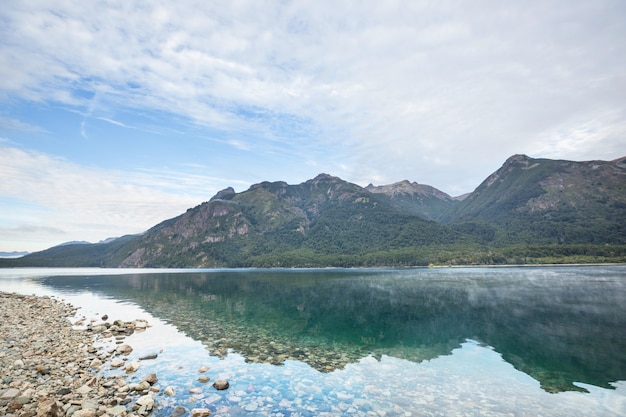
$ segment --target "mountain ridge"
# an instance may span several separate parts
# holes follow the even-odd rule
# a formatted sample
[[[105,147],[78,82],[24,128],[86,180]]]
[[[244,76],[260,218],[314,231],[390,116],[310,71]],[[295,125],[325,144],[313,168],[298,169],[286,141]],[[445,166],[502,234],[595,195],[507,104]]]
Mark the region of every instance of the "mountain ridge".
[[[273,267],[424,265],[431,263],[458,264],[487,263],[523,263],[550,260],[552,255],[561,260],[626,260],[626,157],[613,160],[580,162],[531,158],[525,155],[513,155],[464,199],[454,198],[433,187],[406,180],[383,186],[363,187],[324,173],[294,186],[282,181],[257,183],[239,194],[230,187],[220,191],[208,200],[173,218],[165,220],[139,235],[126,236],[106,243],[71,245],[52,248],[14,260],[1,260],[0,266],[98,266],[121,267]]]

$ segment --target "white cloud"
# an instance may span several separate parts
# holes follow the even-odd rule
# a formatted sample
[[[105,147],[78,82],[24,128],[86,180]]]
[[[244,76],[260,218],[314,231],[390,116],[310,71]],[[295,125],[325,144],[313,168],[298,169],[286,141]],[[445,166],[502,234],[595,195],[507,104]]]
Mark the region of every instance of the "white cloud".
[[[224,137],[214,139],[247,153],[266,148],[361,184],[408,179],[430,184],[454,195],[470,191],[514,153],[576,159],[612,158],[622,156],[626,135],[626,27],[623,23],[626,4],[619,0],[575,0],[504,2],[490,0],[421,2],[385,1],[341,2],[287,1],[274,4],[249,0],[177,1],[94,2],[22,0],[0,10],[0,98],[63,103],[91,117],[121,125],[133,125],[116,121],[115,111],[129,113],[155,110],[175,115],[185,122],[227,133]],[[290,172],[285,171],[282,179],[291,181]]]
[[[141,232],[166,219],[177,215],[207,199],[223,186],[224,180],[181,171],[119,172],[78,166],[63,159],[36,152],[23,150],[0,143],[0,210],[3,214],[0,224],[0,247],[33,250],[32,242],[39,242],[39,250],[64,241],[73,240],[98,241],[108,237]],[[18,247],[22,244],[31,246]]]

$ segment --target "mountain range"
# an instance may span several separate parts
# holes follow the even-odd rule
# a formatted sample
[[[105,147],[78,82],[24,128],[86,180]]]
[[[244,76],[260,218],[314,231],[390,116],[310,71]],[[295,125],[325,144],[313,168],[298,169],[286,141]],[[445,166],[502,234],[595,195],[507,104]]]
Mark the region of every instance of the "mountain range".
[[[97,244],[69,244],[30,254],[18,259],[0,259],[0,266],[187,267],[263,267],[396,266],[562,262],[626,262],[626,157],[611,161],[590,161],[580,162],[534,158],[515,154],[468,195],[457,199],[431,186],[405,181],[389,185],[362,187],[327,174],[321,174],[301,184],[290,185],[285,182],[261,182],[238,194],[231,187],[221,191],[209,200],[174,218],[166,220],[139,235],[130,235]]]

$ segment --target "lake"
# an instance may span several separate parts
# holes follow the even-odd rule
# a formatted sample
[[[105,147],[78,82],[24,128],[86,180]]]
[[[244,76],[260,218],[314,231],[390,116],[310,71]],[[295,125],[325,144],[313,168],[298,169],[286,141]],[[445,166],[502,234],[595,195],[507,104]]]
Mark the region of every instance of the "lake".
[[[176,396],[157,395],[159,406],[153,415],[170,416],[177,404],[190,409],[204,406],[221,416],[626,416],[626,266],[571,267],[449,268],[394,270],[344,269],[300,270],[120,270],[90,269],[0,269],[0,291],[56,296],[80,308],[78,315],[94,319],[108,313],[109,320],[146,318],[152,327],[125,339],[134,349],[128,360],[158,352],[158,359],[144,362],[134,377],[138,381],[151,372],[158,375],[160,387],[173,386]],[[222,392],[198,381],[198,368],[208,365],[211,380],[228,379],[231,388]],[[190,388],[201,388],[191,395]]]

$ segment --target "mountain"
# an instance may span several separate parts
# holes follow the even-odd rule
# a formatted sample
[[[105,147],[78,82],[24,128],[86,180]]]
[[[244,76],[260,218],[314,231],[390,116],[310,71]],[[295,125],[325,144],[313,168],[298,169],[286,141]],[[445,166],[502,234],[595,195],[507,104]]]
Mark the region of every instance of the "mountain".
[[[0,250],[0,258],[16,258],[24,256],[29,254],[29,252],[21,251],[1,252]]]
[[[404,181],[389,185],[361,187],[325,173],[298,185],[290,185],[285,182],[261,182],[240,193],[229,187],[203,203],[174,218],[166,220],[139,235],[131,235],[94,244],[72,244],[55,247],[16,259],[0,259],[0,266],[187,267],[245,267],[410,266],[434,264],[474,264],[576,262],[626,262],[626,160],[577,162],[530,158],[524,155],[514,155],[465,198],[454,198],[430,186]]]
[[[530,158],[524,155],[514,155],[505,162],[503,166],[481,183],[471,194],[440,218],[460,232],[470,233],[489,243],[506,244],[551,244],[626,244],[626,157],[611,161],[592,161],[580,162]]]
[[[384,196],[371,193],[359,186],[326,174],[322,174],[299,185],[289,185],[284,182],[265,182],[251,186],[247,191],[238,194],[229,189],[222,191],[209,201],[189,210],[180,216],[157,225],[139,238],[137,248],[124,259],[120,266],[134,267],[155,266],[243,266],[257,265],[270,266],[320,265],[319,260],[339,254],[354,258],[377,252],[411,246],[448,244],[460,239],[461,235],[446,226],[398,209]]]
[[[406,180],[389,185],[377,186],[370,184],[364,189],[372,193],[377,193],[386,195],[391,201],[393,206],[401,210],[424,217],[431,220],[439,220],[443,213],[448,211],[456,205],[457,201],[447,194],[431,186],[411,182]]]

